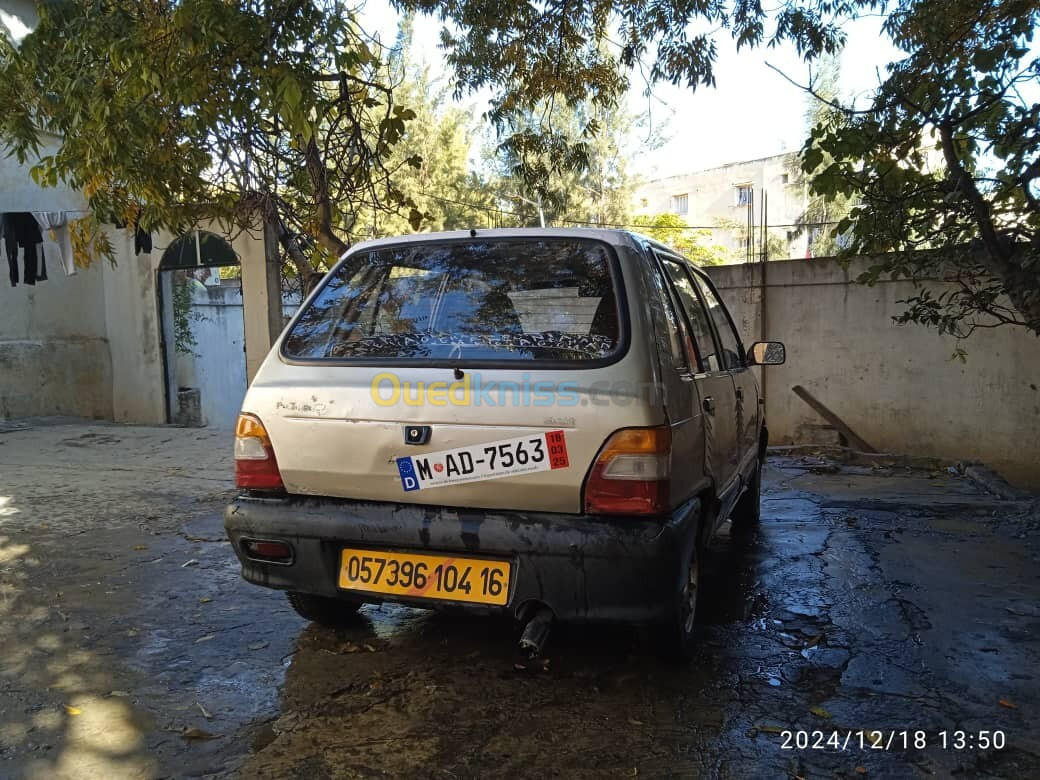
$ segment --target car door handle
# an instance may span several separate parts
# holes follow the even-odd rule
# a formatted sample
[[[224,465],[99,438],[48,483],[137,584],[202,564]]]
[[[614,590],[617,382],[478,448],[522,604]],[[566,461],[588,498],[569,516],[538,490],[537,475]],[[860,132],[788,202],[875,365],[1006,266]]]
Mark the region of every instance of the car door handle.
[[[704,411],[708,414],[713,415],[715,411],[715,404],[713,396],[708,396],[703,399],[702,404]]]

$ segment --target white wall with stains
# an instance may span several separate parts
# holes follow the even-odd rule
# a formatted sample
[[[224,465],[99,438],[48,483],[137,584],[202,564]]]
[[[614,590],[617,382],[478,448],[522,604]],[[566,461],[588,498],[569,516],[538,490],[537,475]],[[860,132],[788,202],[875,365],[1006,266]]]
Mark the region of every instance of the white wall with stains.
[[[846,269],[834,258],[767,262],[763,318],[762,264],[706,268],[732,312],[746,345],[759,339],[782,340],[787,346],[786,365],[761,369],[765,387],[771,443],[801,443],[806,430],[823,422],[790,388],[800,384],[845,421],[860,436],[879,451],[985,462],[1019,485],[1040,488],[1040,339],[1021,328],[980,329],[962,344],[919,325],[897,325],[892,318],[904,309],[899,301],[913,294],[913,285],[905,280],[880,282],[870,287],[853,282],[870,261],[859,257]],[[968,351],[965,363],[951,357],[958,345]]]

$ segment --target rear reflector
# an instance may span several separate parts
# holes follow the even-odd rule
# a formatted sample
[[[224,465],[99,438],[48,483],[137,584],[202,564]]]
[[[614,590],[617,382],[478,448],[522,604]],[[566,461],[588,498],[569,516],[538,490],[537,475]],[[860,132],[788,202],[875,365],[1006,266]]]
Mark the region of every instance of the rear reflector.
[[[671,443],[670,427],[663,427],[625,429],[615,432],[603,446],[591,470],[585,486],[585,511],[593,514],[657,515],[669,512],[669,471]]]
[[[284,486],[270,439],[260,420],[252,414],[240,414],[237,422],[234,451],[235,463],[235,481],[237,487],[258,490],[284,490]]]
[[[275,563],[290,564],[293,559],[293,551],[291,546],[285,542],[265,540],[241,539],[241,546],[244,554],[250,558]]]

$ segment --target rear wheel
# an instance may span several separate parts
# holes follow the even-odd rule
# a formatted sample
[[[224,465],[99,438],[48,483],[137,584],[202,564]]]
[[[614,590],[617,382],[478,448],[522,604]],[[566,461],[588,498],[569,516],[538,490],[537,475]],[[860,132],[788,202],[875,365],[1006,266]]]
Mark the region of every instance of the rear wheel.
[[[680,588],[677,594],[671,622],[665,629],[664,648],[668,655],[677,660],[684,661],[690,659],[694,650],[696,633],[695,622],[700,580],[700,558],[697,547],[695,546]]]
[[[362,604],[356,602],[316,595],[296,592],[288,592],[287,597],[292,608],[304,619],[326,626],[335,627],[349,624]]]
[[[752,476],[751,481],[744,493],[738,501],[733,510],[730,518],[734,529],[740,531],[753,529],[759,524],[761,512],[761,488],[763,463],[760,455]]]

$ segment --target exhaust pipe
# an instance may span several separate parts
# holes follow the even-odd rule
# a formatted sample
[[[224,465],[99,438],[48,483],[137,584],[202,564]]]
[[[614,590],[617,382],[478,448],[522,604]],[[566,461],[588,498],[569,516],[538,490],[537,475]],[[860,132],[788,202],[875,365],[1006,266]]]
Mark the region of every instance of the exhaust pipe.
[[[534,608],[534,612],[528,620],[521,635],[519,643],[521,650],[527,653],[530,659],[534,659],[541,655],[549,634],[554,618],[554,614],[548,606],[541,604]]]

